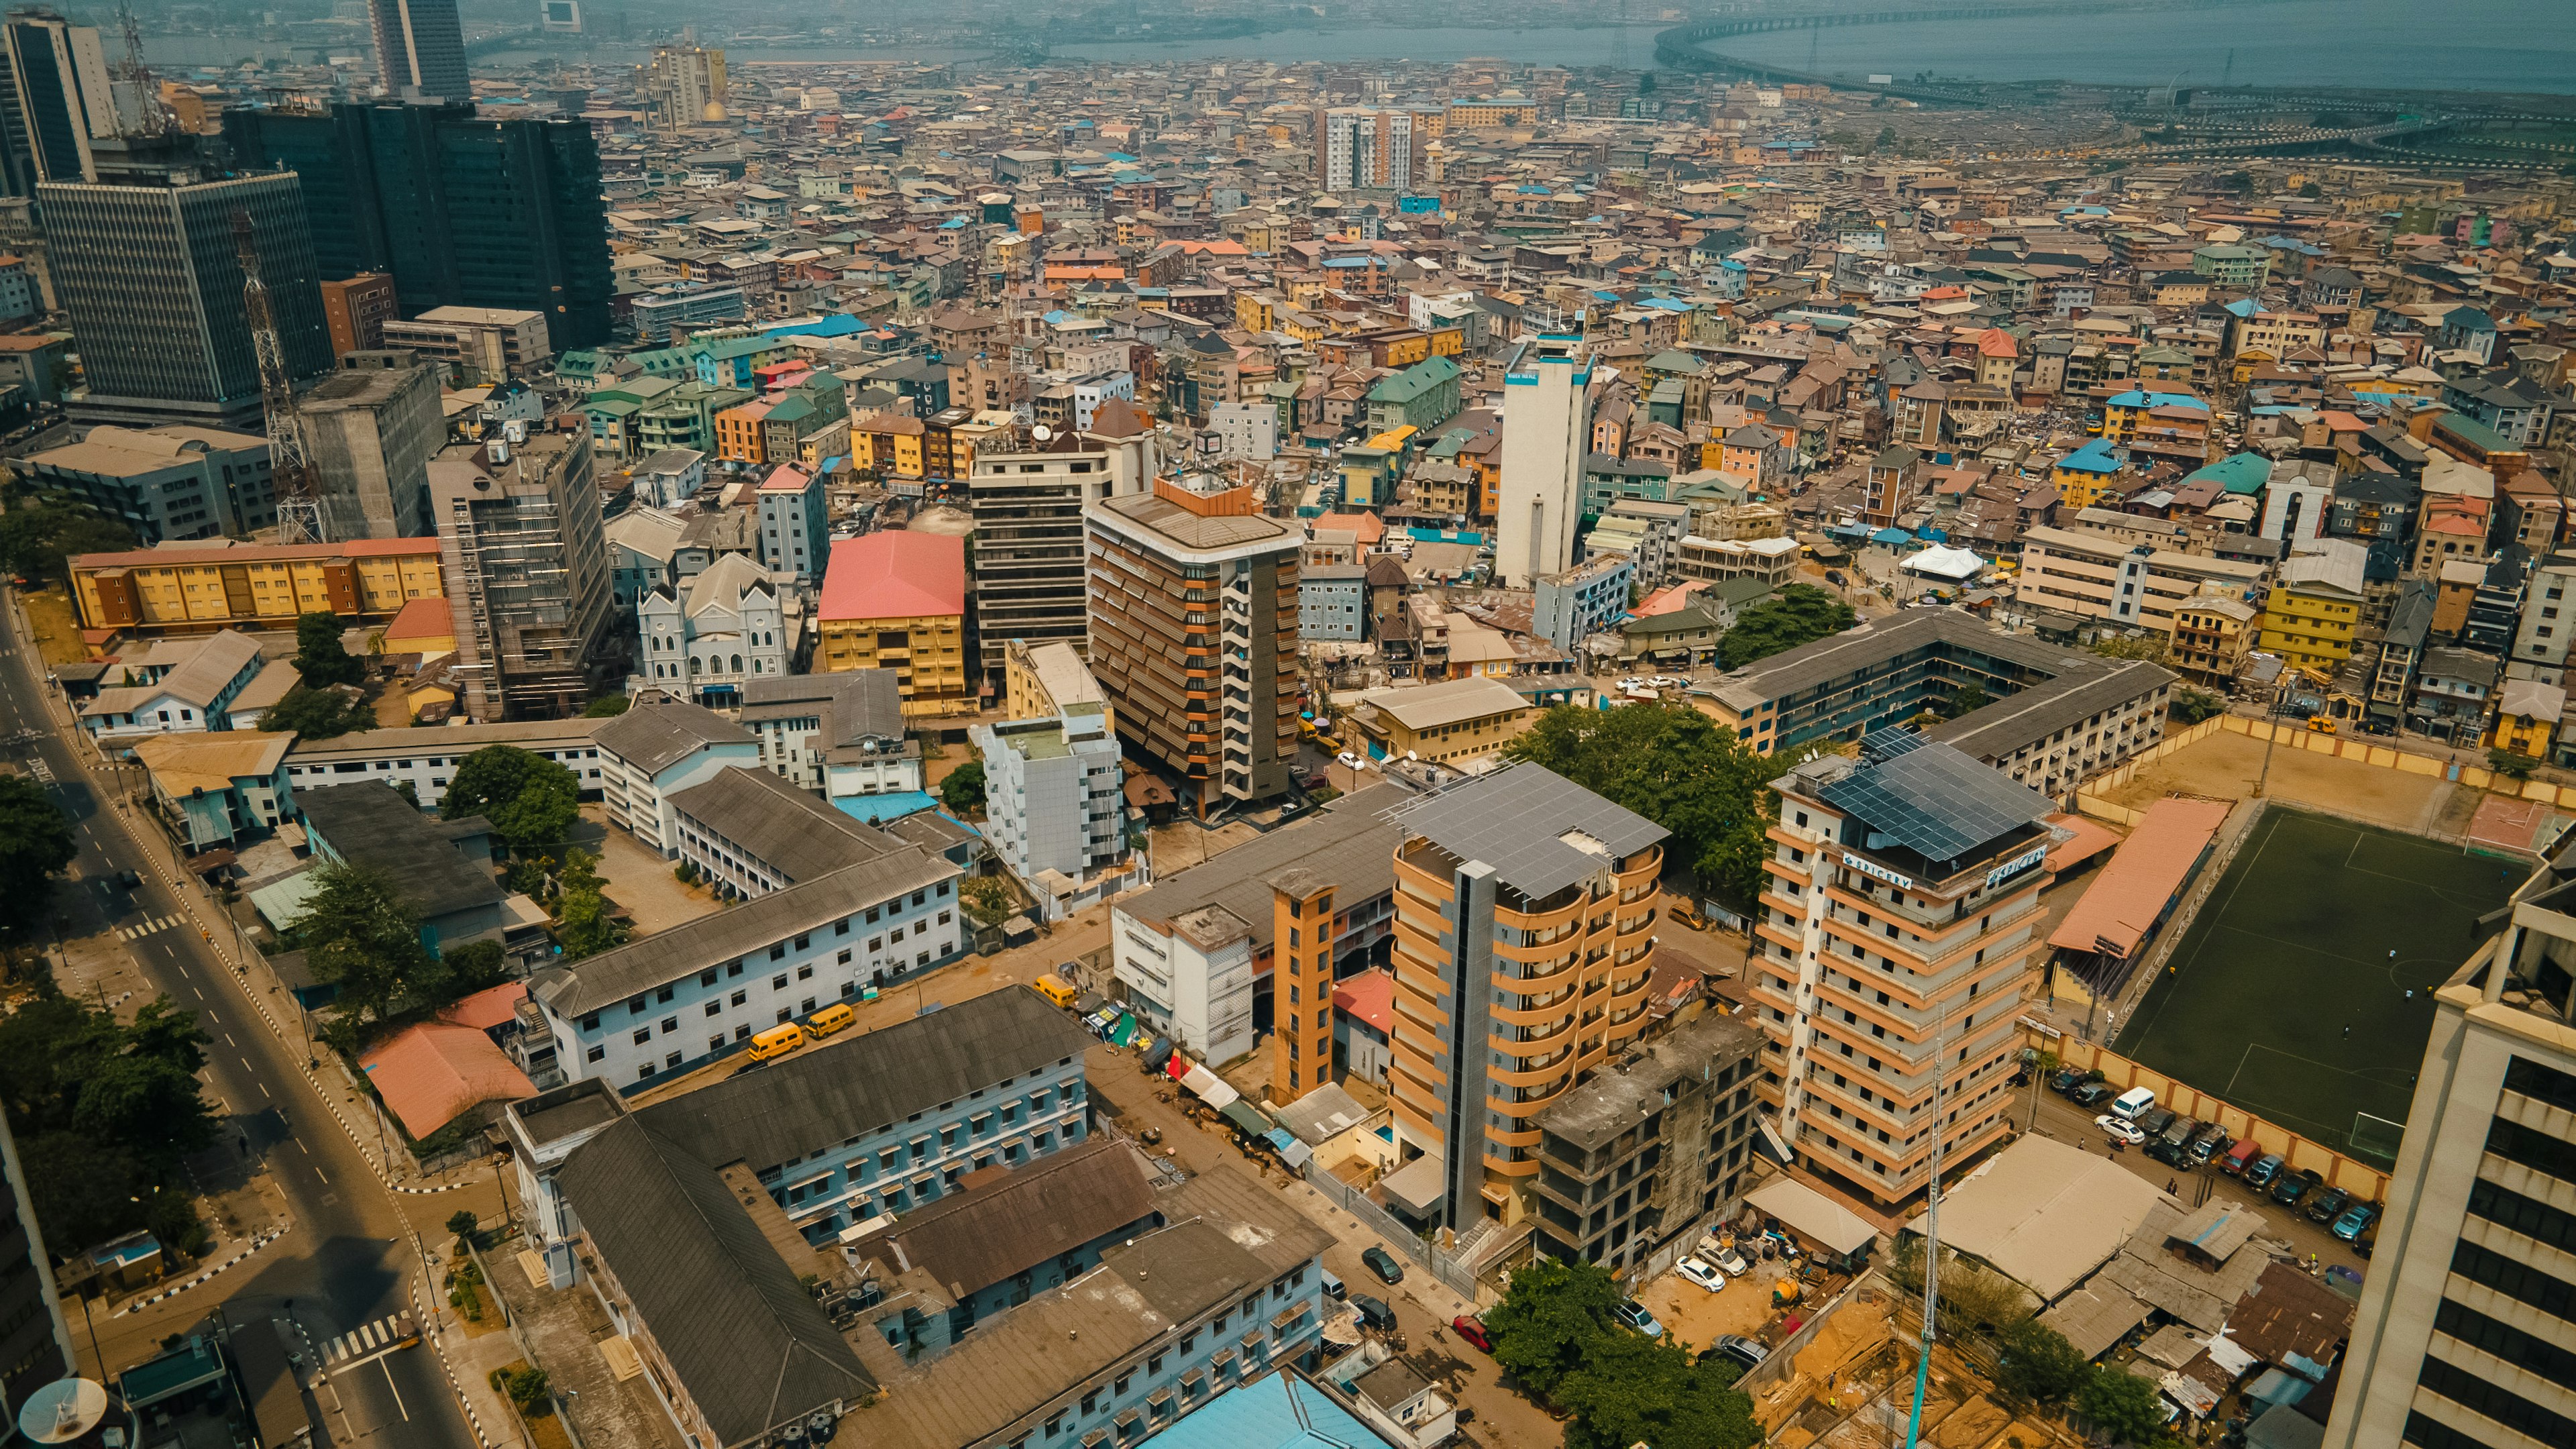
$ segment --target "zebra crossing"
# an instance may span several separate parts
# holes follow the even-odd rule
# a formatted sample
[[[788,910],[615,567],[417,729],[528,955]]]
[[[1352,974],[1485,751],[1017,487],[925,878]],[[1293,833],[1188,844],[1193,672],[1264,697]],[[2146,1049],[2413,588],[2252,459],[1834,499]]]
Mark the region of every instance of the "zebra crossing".
[[[179,924],[183,919],[178,915],[172,914],[147,919],[133,925],[117,928],[116,935],[123,940],[132,941]]]
[[[322,1352],[327,1372],[338,1374],[361,1366],[394,1351],[418,1342],[419,1334],[408,1311],[400,1311],[330,1340]]]
[[[29,774],[41,784],[50,786],[56,783],[56,779],[47,762],[39,755],[30,758],[27,766]]]

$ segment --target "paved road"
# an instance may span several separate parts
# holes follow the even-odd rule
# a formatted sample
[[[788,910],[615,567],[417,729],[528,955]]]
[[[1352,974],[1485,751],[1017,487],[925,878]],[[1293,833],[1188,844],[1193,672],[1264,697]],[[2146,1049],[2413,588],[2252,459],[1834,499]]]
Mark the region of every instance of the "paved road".
[[[146,980],[198,1016],[211,1039],[205,1088],[228,1109],[221,1123],[226,1138],[245,1137],[282,1193],[291,1227],[282,1238],[205,1284],[123,1317],[74,1319],[73,1334],[89,1371],[119,1372],[159,1352],[158,1339],[222,1319],[235,1325],[263,1316],[291,1319],[315,1347],[414,1308],[413,1290],[423,1271],[404,1213],[309,1085],[289,1050],[257,1014],[234,973],[194,927],[181,924],[126,942]],[[90,781],[75,747],[58,732],[46,709],[42,667],[10,608],[0,611],[0,738],[27,735],[11,752],[50,771],[56,800],[73,817],[79,853],[66,893],[81,892],[123,926],[190,911],[166,849],[140,838]],[[456,1448],[477,1442],[431,1349],[425,1343],[328,1375],[316,1397],[326,1424],[316,1443]],[[124,868],[141,872],[145,884],[131,893],[111,883]],[[227,1243],[212,1256],[220,1262],[241,1245]]]

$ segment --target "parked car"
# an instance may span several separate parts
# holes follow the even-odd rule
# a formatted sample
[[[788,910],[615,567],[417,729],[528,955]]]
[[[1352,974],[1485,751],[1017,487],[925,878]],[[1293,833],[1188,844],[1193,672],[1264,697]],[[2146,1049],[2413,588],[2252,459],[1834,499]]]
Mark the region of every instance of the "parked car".
[[[130,891],[140,889],[142,885],[142,878],[138,872],[130,869],[117,871],[115,878],[118,884]]]
[[[2094,1106],[2113,1096],[2113,1090],[2107,1082],[2091,1081],[2078,1086],[2068,1094],[2071,1101],[2080,1106]]]
[[[2146,1135],[2151,1140],[2160,1136],[2178,1117],[2170,1108],[2150,1107],[2136,1114],[2127,1114]]]
[[[1633,1300],[1624,1300],[1616,1306],[1615,1313],[1620,1321],[1650,1339],[1662,1337],[1663,1327],[1644,1306]]]
[[[1731,1359],[1747,1370],[1757,1366],[1767,1357],[1767,1349],[1757,1340],[1742,1335],[1728,1334],[1719,1336],[1712,1348],[1700,1356],[1703,1362],[1713,1355]]]
[[[1477,1318],[1461,1315],[1454,1318],[1450,1326],[1461,1338],[1475,1348],[1490,1354],[1492,1350],[1492,1341],[1487,1329]]]
[[[1384,1248],[1372,1245],[1362,1255],[1364,1264],[1372,1270],[1384,1283],[1391,1285],[1401,1282],[1404,1276],[1403,1267]]]
[[[2210,1123],[2194,1136],[2189,1145],[2189,1156],[2194,1165],[2206,1164],[2232,1148],[2234,1142],[2217,1123]]]
[[[1675,1272],[1684,1279],[1710,1292],[1721,1292],[1727,1284],[1726,1275],[1709,1263],[1695,1256],[1684,1256],[1675,1266]]]
[[[1335,757],[1337,762],[1346,768],[1355,770],[1366,769],[1369,763],[1366,757],[1349,751],[1341,751]]]
[[[2153,1159],[2179,1168],[2188,1165],[2188,1150],[2191,1140],[2199,1133],[2203,1124],[2190,1117],[2177,1117],[2158,1134],[2148,1146],[2147,1155]]]
[[[2244,1170],[2243,1179],[2249,1187],[2260,1189],[2270,1184],[2281,1171],[2283,1160],[2279,1154],[2264,1154],[2249,1167]]]
[[[2342,1213],[2332,1224],[2331,1231],[2335,1238],[2348,1242],[2357,1242],[2378,1216],[2379,1209],[2370,1204],[2355,1204]]]
[[[2049,1085],[2051,1090],[2061,1095],[2068,1095],[2093,1078],[2085,1069],[2069,1067],[2061,1069],[2052,1075]]]
[[[2338,1186],[2312,1198],[2304,1210],[2311,1220],[2322,1224],[2331,1222],[2342,1214],[2352,1201],[2352,1195],[2349,1190]]]
[[[1335,1300],[1344,1300],[1347,1296],[1346,1284],[1328,1268],[1321,1270],[1320,1284],[1326,1296]]]
[[[2292,1173],[2284,1174],[2274,1184],[2269,1193],[2273,1200],[2281,1205],[2294,1205],[2313,1188],[2322,1183],[2322,1175],[2314,1169],[2302,1169]]]
[[[2251,1164],[2262,1155],[2258,1144],[2251,1138],[2236,1141],[2218,1158],[2218,1170],[2227,1175],[2234,1176],[2243,1175]]]
[[[1361,1323],[1366,1327],[1383,1331],[1395,1329],[1397,1321],[1393,1312],[1386,1303],[1376,1298],[1362,1294],[1352,1294],[1348,1301],[1357,1311]]]
[[[2107,1137],[2125,1144],[2134,1146],[2146,1140],[2146,1133],[2136,1124],[2112,1114],[2104,1114],[2095,1118],[2095,1125],[2105,1133]]]
[[[1750,1263],[1733,1249],[1722,1249],[1707,1260],[1731,1277],[1742,1278],[1750,1272]]]

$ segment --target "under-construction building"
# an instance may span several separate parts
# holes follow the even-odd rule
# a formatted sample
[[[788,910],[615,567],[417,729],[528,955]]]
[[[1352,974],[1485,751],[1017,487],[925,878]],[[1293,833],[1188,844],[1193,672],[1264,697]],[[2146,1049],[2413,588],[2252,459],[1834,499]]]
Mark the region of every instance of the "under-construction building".
[[[441,550],[442,573],[454,624],[462,705],[472,723],[566,716],[580,711],[590,695],[595,652],[607,636],[611,601],[610,574],[587,431],[523,436],[523,425],[509,424],[503,437],[481,445],[452,447],[428,463],[429,487]]]

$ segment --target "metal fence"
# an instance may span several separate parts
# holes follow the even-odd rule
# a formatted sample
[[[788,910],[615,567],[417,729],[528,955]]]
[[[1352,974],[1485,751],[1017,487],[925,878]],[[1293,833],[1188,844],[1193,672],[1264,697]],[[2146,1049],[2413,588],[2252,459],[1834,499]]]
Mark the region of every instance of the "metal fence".
[[[1310,1158],[1303,1169],[1306,1182],[1391,1242],[1471,1304],[1477,1300],[1477,1277],[1464,1263],[1433,1245],[1350,1185],[1341,1181]]]

